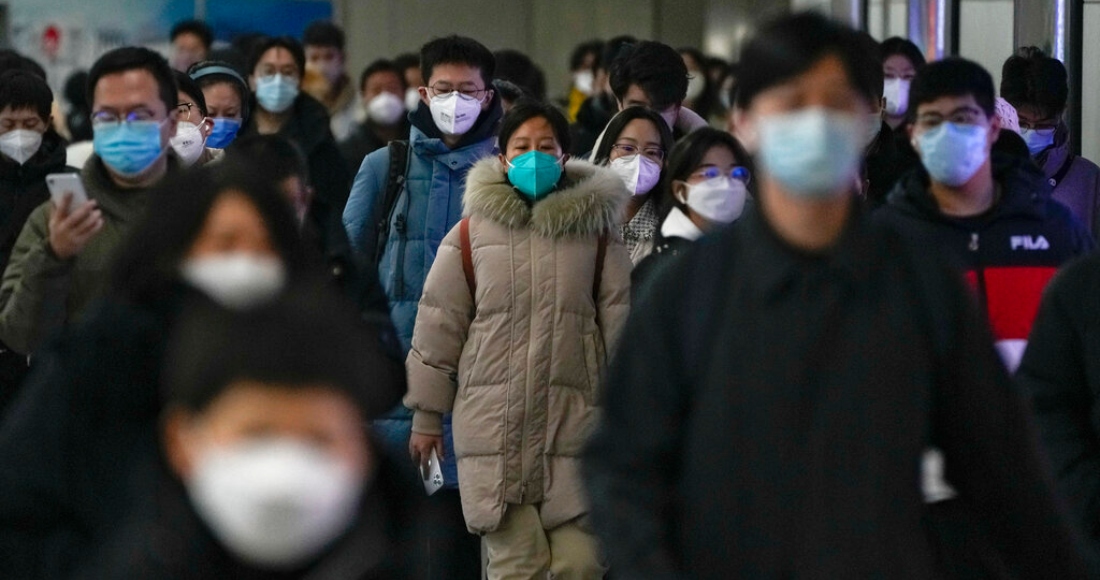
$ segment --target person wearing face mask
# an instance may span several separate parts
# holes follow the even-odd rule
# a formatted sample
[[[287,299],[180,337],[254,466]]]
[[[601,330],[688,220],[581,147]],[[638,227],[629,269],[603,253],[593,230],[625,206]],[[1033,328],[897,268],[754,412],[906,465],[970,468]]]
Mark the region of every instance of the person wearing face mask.
[[[45,80],[30,72],[15,70],[0,74],[0,272],[6,266],[16,240],[28,218],[37,207],[50,199],[44,176],[53,173],[78,171],[66,165],[65,142],[50,124],[50,106],[54,97]],[[0,384],[5,385],[0,391],[0,410],[4,409],[27,373],[27,357],[12,351],[0,342]]]
[[[697,113],[683,105],[690,83],[688,69],[681,55],[668,45],[653,41],[641,41],[636,43],[624,45],[611,62],[609,72],[609,84],[620,111],[631,106],[642,106],[652,109],[662,117],[677,139],[699,128],[708,126],[707,121]]]
[[[214,127],[214,122],[209,116],[203,92],[187,73],[173,71],[178,86],[177,130],[170,142],[173,151],[184,167],[194,167],[220,160],[225,151],[206,147]]]
[[[896,130],[904,125],[910,107],[909,96],[912,80],[926,63],[924,55],[914,43],[901,37],[892,37],[883,41],[880,46],[884,79],[883,96],[885,100],[885,120],[890,127]]]
[[[248,85],[243,78],[228,64],[220,61],[202,61],[194,65],[188,70],[188,74],[201,90],[212,127],[206,139],[206,147],[214,149],[225,149],[234,141],[244,122],[249,116],[249,103],[251,95]]]
[[[432,452],[444,456],[443,414],[454,412],[454,444],[465,523],[470,531],[482,535],[489,579],[545,577],[599,580],[605,571],[594,539],[583,523],[589,506],[579,490],[579,450],[598,417],[600,380],[629,308],[630,260],[615,230],[629,194],[614,171],[579,161],[568,161],[568,122],[553,105],[521,99],[503,120],[500,133],[501,154],[478,161],[468,175],[462,220],[444,239],[427,280],[406,365],[409,385],[404,403],[415,412],[409,450],[413,460],[423,464]]]
[[[696,113],[713,126],[717,123],[724,123],[726,112],[719,101],[717,88],[707,71],[708,60],[699,49],[691,47],[683,47],[677,50],[683,60],[688,73],[688,82],[682,106]]]
[[[409,134],[410,127],[407,113],[403,99],[407,88],[401,71],[392,61],[381,59],[367,65],[360,77],[360,95],[366,115],[364,120],[348,138],[340,143],[341,151],[351,174],[357,173],[364,158],[369,154],[385,146],[391,141],[404,138]]]
[[[764,24],[741,51],[736,125],[756,163],[757,205],[730,227],[703,238],[640,293],[608,373],[601,422],[587,445],[585,471],[594,525],[616,574],[624,578],[872,577],[915,578],[954,577],[939,565],[923,525],[918,470],[923,448],[929,440],[943,443],[948,463],[980,520],[994,526],[1010,572],[1019,577],[1085,578],[1084,565],[1054,501],[1021,403],[986,336],[981,318],[961,280],[941,264],[937,254],[867,220],[852,197],[870,105],[872,55],[866,54],[857,32],[810,11]]]
[[[171,65],[173,69],[181,72],[185,71],[195,63],[205,60],[210,52],[214,39],[213,31],[206,23],[200,20],[187,20],[175,24],[170,31],[170,41],[172,46]]]
[[[604,42],[600,40],[590,40],[574,47],[569,59],[570,80],[569,91],[565,98],[563,103],[566,107],[567,117],[571,123],[575,123],[580,109],[586,99],[596,93],[596,73],[604,47]]]
[[[254,92],[255,106],[239,137],[276,134],[294,141],[305,153],[309,162],[309,172],[313,179],[314,193],[307,216],[318,229],[324,239],[329,239],[328,231],[340,227],[340,216],[348,196],[348,185],[351,181],[347,167],[329,127],[328,116],[324,108],[317,100],[300,90],[302,76],[306,66],[305,53],[297,41],[288,37],[263,38],[254,48],[250,61],[250,85]]]
[[[661,180],[665,157],[673,145],[672,133],[655,111],[642,107],[629,107],[616,115],[607,126],[590,160],[597,165],[608,166],[619,175],[632,195],[624,210],[620,232],[633,263],[637,264],[653,251],[662,217],[667,213],[670,202]]]
[[[1050,185],[1028,160],[990,152],[1000,132],[1000,122],[994,114],[994,96],[991,77],[980,65],[961,59],[948,59],[927,65],[915,79],[911,93],[915,121],[911,129],[912,145],[921,155],[922,169],[903,178],[877,217],[927,246],[941,249],[975,286],[993,324],[994,338],[1008,368],[1014,372],[1022,353],[1044,287],[1063,263],[1094,248],[1090,234],[1064,205],[1050,198]]]
[[[306,60],[306,69],[317,73],[325,81],[316,85],[317,90],[311,90],[310,94],[324,105],[330,118],[330,127],[334,137],[339,143],[352,135],[357,125],[361,104],[356,98],[356,91],[352,80],[346,72],[345,34],[341,28],[327,20],[313,22],[305,28],[302,39]]]
[[[400,72],[406,87],[407,87],[404,97],[405,106],[408,111],[415,111],[420,101],[420,97],[418,87],[424,82],[420,65],[420,58],[419,54],[410,52],[397,55],[393,60],[394,65]]]
[[[589,154],[594,148],[596,141],[619,108],[609,85],[609,68],[612,62],[623,46],[637,42],[633,36],[625,35],[612,38],[606,42],[594,69],[592,92],[582,103],[576,114],[576,121],[572,123],[570,129],[572,148],[571,155],[583,157]]]
[[[81,205],[68,196],[56,205],[51,200],[37,207],[31,214],[15,242],[0,288],[0,339],[12,349],[25,354],[33,353],[46,337],[79,318],[106,289],[109,266],[119,246],[148,207],[149,190],[180,166],[176,157],[169,154],[171,137],[176,133],[177,90],[168,63],[154,51],[129,46],[105,53],[93,66],[89,74],[89,95],[93,108],[94,152],[81,171],[81,182],[90,201]]]
[[[869,54],[875,55],[873,66],[868,72],[875,77],[876,82],[872,86],[873,92],[867,96],[872,105],[872,112],[868,118],[863,168],[859,185],[861,197],[869,209],[874,209],[884,204],[887,196],[901,176],[919,164],[919,158],[912,154],[911,148],[905,147],[904,151],[899,150],[897,136],[894,129],[885,119],[889,101],[884,94],[883,67],[881,56],[883,46],[876,41],[867,33],[860,36]]]
[[[1036,47],[1024,47],[1004,62],[1000,90],[1001,96],[1016,108],[1021,134],[1033,159],[1041,168],[1052,188],[1054,199],[1066,205],[1095,238],[1100,237],[1100,168],[1093,162],[1072,152],[1068,127],[1064,119],[1069,90],[1067,70],[1060,60],[1049,57]]]
[[[673,205],[662,222],[652,253],[639,263],[632,273],[632,288],[636,296],[642,285],[659,272],[659,268],[673,257],[680,255],[693,243],[706,234],[736,221],[744,212],[749,198],[752,172],[752,161],[741,145],[729,133],[708,127],[695,131],[677,142],[670,153],[664,186],[669,189]]]

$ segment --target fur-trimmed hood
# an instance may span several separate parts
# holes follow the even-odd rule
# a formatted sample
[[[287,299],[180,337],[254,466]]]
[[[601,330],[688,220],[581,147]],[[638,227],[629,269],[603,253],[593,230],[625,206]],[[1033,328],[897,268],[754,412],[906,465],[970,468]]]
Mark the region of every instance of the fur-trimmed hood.
[[[552,238],[595,235],[605,231],[615,231],[620,224],[624,207],[630,196],[622,180],[612,170],[583,161],[571,160],[565,164],[566,187],[552,193],[532,205],[523,200],[506,178],[504,168],[497,157],[489,157],[478,162],[469,170],[464,198],[464,215],[478,215],[511,228],[529,228],[539,235]]]

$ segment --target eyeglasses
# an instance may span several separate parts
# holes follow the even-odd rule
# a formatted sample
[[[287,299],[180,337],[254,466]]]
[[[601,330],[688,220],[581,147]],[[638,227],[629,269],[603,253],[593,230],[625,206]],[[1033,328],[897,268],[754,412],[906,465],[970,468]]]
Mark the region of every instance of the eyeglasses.
[[[740,166],[734,166],[727,174],[717,167],[713,166],[708,166],[699,171],[691,174],[690,177],[700,177],[706,180],[712,179],[723,176],[727,176],[734,180],[740,181],[747,185],[751,180],[751,173],[746,167]]]
[[[621,152],[625,156],[631,156],[639,154],[639,153],[648,158],[659,163],[663,161],[665,154],[664,150],[660,148],[654,147],[641,148],[635,145],[626,143],[616,143],[611,146],[611,149]]]
[[[429,87],[430,96],[434,97],[443,94],[447,94],[458,91],[459,96],[468,99],[482,101],[491,89],[478,89],[469,87],[458,89],[454,88],[450,83],[439,82]]]
[[[147,109],[137,109],[125,114],[121,115],[113,111],[100,111],[93,114],[91,119],[93,127],[102,127],[110,125],[117,125],[123,122],[130,123],[135,122],[156,121],[156,114]]]
[[[176,111],[178,120],[185,120],[190,121],[191,111],[196,105],[191,102],[184,102],[177,104],[175,109]]]

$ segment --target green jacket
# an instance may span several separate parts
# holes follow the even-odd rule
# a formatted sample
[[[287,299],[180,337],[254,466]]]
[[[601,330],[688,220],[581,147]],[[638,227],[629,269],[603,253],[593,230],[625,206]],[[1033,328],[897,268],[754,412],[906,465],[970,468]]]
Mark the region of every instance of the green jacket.
[[[149,197],[147,189],[121,189],[111,180],[98,156],[92,155],[81,172],[81,178],[89,197],[96,200],[105,220],[103,227],[89,242],[82,252],[73,258],[62,260],[53,253],[48,240],[48,224],[51,202],[43,203],[32,212],[15,243],[8,266],[0,284],[0,339],[15,351],[28,354],[36,350],[48,336],[81,316],[92,301],[104,294],[109,281],[111,266],[118,247],[144,213]],[[169,155],[169,172],[176,168],[175,158]]]

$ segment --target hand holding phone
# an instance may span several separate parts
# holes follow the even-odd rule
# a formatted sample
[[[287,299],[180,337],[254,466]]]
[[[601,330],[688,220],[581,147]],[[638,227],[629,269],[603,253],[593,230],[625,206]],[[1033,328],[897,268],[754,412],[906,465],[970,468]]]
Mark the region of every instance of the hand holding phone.
[[[427,463],[427,470],[423,464],[420,468],[420,474],[426,493],[430,496],[443,487],[444,482],[438,455],[434,447],[430,453]]]
[[[65,260],[73,257],[80,253],[88,243],[102,228],[104,224],[102,214],[94,200],[89,200],[78,174],[49,174],[46,179],[54,206],[49,214],[48,231],[50,248],[57,257]]]

